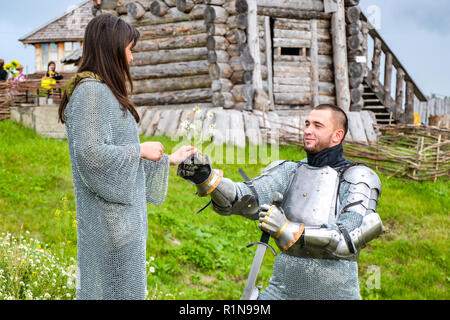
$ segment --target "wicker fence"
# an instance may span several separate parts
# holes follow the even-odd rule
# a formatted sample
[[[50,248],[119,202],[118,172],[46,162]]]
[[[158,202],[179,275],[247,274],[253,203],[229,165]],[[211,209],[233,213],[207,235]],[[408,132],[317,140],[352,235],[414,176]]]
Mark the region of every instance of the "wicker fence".
[[[9,106],[11,102],[11,98],[9,94],[10,87],[9,83],[5,82],[0,82],[0,121],[6,119],[10,118],[10,113]]]
[[[435,127],[422,127],[411,125],[383,125],[376,128],[379,136],[378,142],[367,145],[363,145],[352,142],[344,142],[344,153],[347,158],[355,162],[364,164],[390,177],[396,177],[415,180],[416,181],[435,181],[439,179],[449,180],[450,171],[450,130],[442,129]],[[278,137],[280,144],[303,147],[302,136],[300,128],[287,124],[281,126],[278,133]]]

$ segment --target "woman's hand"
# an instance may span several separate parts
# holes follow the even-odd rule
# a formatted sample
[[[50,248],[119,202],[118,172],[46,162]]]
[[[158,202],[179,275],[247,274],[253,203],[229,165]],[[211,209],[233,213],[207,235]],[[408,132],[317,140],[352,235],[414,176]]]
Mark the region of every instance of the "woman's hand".
[[[179,149],[169,156],[169,159],[170,165],[177,165],[181,163],[189,157],[193,155],[195,153],[201,153],[198,149],[192,146],[184,146]]]
[[[164,146],[159,142],[145,142],[140,144],[140,157],[143,158],[154,161],[158,161],[162,158],[164,151]]]

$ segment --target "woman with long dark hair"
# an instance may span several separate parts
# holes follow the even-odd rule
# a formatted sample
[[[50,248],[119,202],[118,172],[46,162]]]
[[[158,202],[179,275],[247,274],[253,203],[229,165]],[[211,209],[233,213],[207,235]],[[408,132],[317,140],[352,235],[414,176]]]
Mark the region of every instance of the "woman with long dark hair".
[[[77,299],[144,299],[146,295],[146,247],[148,224],[146,203],[163,204],[167,190],[169,166],[179,164],[198,150],[193,147],[184,146],[171,155],[166,155],[162,144],[158,142],[140,142],[136,123],[140,121],[138,113],[128,95],[126,80],[132,85],[129,67],[132,57],[131,49],[139,39],[139,32],[127,23],[111,15],[100,15],[93,19],[86,28],[83,53],[78,72],[68,84],[59,109],[60,122],[66,123],[67,136],[72,170],[77,214]]]

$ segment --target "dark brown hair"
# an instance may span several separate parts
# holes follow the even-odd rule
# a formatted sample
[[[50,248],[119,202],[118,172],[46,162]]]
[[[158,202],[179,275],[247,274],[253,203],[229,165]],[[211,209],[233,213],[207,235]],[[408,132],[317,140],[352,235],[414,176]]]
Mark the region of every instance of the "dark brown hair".
[[[345,133],[343,138],[342,141],[344,140],[346,135],[348,131],[348,118],[345,112],[340,108],[335,105],[331,104],[322,104],[317,106],[312,110],[331,110],[334,116],[333,118],[335,121],[336,126],[342,129],[344,129]]]
[[[103,14],[96,17],[90,21],[86,28],[83,46],[83,53],[80,64],[78,69],[78,73],[89,71],[99,75],[112,92],[118,101],[125,116],[128,109],[134,117],[138,124],[141,119],[136,111],[133,103],[129,97],[126,82],[128,80],[132,92],[133,88],[129,65],[126,56],[126,47],[133,42],[133,48],[140,36],[139,32],[133,27],[124,21],[111,15]],[[65,123],[64,115],[64,111],[69,101],[65,92],[59,107],[59,119],[61,123]]]
[[[49,68],[52,63],[55,67],[55,72],[56,70],[56,63],[54,61],[50,61],[48,64],[47,69],[47,74],[49,72]]]

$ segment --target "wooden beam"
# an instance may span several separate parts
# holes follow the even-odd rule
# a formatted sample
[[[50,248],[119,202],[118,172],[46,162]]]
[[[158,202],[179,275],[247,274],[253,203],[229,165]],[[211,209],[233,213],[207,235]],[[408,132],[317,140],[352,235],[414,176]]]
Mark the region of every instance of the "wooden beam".
[[[253,58],[254,63],[253,76],[253,85],[255,90],[262,89],[261,66],[260,53],[258,21],[257,20],[257,5],[256,0],[247,0],[248,6],[248,27],[247,31],[248,45],[250,54]]]
[[[405,106],[405,123],[408,124],[413,124],[414,120],[414,84],[410,81],[406,81]]]
[[[374,90],[378,91],[379,89],[379,85],[380,81],[379,80],[380,76],[380,72],[381,52],[381,40],[378,38],[376,38],[374,44],[374,52],[372,62],[372,86]]]
[[[270,103],[270,110],[274,110],[274,106],[273,85],[273,71],[272,58],[273,60],[272,51],[272,41],[270,21],[270,17],[266,16],[265,18],[264,16],[264,26],[265,36],[266,48],[265,52],[266,56],[266,64],[268,72],[268,91]]]
[[[385,65],[384,84],[385,101],[384,102],[385,107],[389,110],[391,110],[391,96],[392,76],[392,54],[389,52],[387,52],[386,55]]]
[[[331,23],[333,46],[334,69],[335,73],[336,97],[337,105],[346,112],[350,110],[350,101],[349,78],[348,71],[347,48],[345,17],[345,13],[344,0],[337,0],[338,4],[338,8],[336,12],[332,14]]]
[[[311,59],[311,94],[312,98],[311,105],[313,108],[319,105],[319,74],[318,51],[317,27],[317,20],[311,20],[311,33],[312,37],[311,42],[311,49],[310,53]]]
[[[403,109],[402,111],[403,105],[403,90],[405,73],[404,73],[403,69],[397,69],[396,90],[396,101],[395,99],[396,106],[395,119],[401,123],[404,123],[403,114]]]

